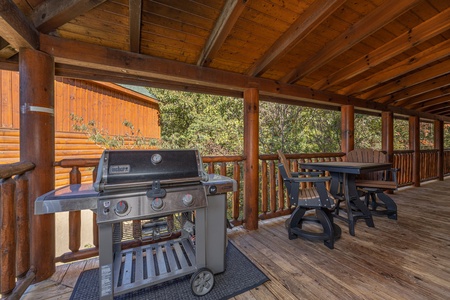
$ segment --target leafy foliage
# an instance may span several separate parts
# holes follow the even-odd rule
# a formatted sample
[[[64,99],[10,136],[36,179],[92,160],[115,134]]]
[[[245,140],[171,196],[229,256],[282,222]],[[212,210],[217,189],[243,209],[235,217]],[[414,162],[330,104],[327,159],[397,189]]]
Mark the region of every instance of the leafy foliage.
[[[83,118],[71,114],[75,129],[87,134],[91,140],[105,148],[147,148],[151,147],[168,148],[198,148],[203,155],[241,155],[243,151],[243,99],[149,88],[150,92],[160,101],[159,123],[161,127],[161,140],[143,138],[139,129],[135,129],[132,123],[126,120],[122,123],[129,131],[122,136],[112,136],[105,130],[97,128],[95,121],[84,122]],[[280,149],[287,153],[302,153],[339,152],[341,141],[341,112],[320,109],[266,102],[260,102],[260,121],[259,133],[260,145],[260,154],[271,154]],[[366,148],[381,149],[381,117],[355,114],[355,148]],[[409,124],[407,120],[394,119],[394,150],[400,150],[409,149]],[[432,123],[421,123],[421,149],[433,149],[434,132]],[[446,124],[444,128],[444,147],[450,147],[450,125]]]
[[[121,123],[129,130],[123,135],[110,135],[107,130],[98,128],[95,120],[91,120],[86,123],[84,122],[84,118],[71,113],[70,118],[73,122],[72,126],[75,130],[86,134],[88,138],[103,148],[108,149],[144,148],[148,148],[154,146],[157,142],[153,139],[143,137],[139,129],[135,129],[133,124],[129,120],[125,120]]]
[[[241,99],[237,99],[220,96],[173,91],[151,88],[148,90],[160,100],[160,110],[161,142],[159,146],[163,148],[197,148],[204,155],[240,155],[243,151],[243,104]]]

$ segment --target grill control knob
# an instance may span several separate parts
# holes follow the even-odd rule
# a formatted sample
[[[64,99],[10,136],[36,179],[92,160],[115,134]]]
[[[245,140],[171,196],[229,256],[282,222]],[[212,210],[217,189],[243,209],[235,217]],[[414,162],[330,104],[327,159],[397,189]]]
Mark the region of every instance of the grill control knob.
[[[152,201],[151,205],[153,210],[160,210],[162,209],[164,204],[162,198],[154,198]]]
[[[187,206],[191,206],[193,203],[193,196],[190,194],[185,194],[182,199],[184,205]]]
[[[115,210],[116,214],[121,215],[125,214],[128,210],[128,203],[125,201],[119,201],[116,205]]]

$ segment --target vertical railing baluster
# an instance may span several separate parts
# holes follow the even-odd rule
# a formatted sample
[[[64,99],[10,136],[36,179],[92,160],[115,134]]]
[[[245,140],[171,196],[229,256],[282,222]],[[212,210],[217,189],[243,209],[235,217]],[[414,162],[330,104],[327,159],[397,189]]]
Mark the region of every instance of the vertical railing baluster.
[[[261,165],[262,163],[261,170],[261,210],[263,214],[266,214],[268,210],[268,195],[267,190],[268,182],[267,175],[268,177],[267,170],[267,162],[266,160],[262,160]]]
[[[93,212],[93,243],[96,248],[100,247],[99,246],[98,228],[97,221],[97,216],[96,212]],[[93,172],[92,177],[93,175],[93,182],[95,182],[97,177],[98,170],[98,166],[95,166]]]
[[[274,213],[276,210],[276,194],[277,196],[276,187],[277,189],[275,170],[275,165],[274,161],[270,161],[269,165],[270,181],[270,212]],[[278,181],[279,183],[279,189],[282,189],[283,184],[282,181]]]
[[[69,211],[69,249],[73,252],[79,251],[81,243],[81,211]],[[70,175],[70,184],[81,184],[81,173],[78,167],[74,166],[71,171],[69,177]]]
[[[237,191],[233,193],[232,208],[232,217],[234,221],[238,221],[240,212],[240,204],[239,206],[240,200],[240,178],[241,180],[240,172],[241,168],[238,162],[234,162],[234,171],[233,178],[237,183]]]
[[[15,275],[16,253],[16,240],[14,199],[15,187],[15,181],[11,178],[9,178],[0,183],[1,190],[0,200],[0,218],[1,222],[0,231],[0,243],[1,247],[0,264],[1,269],[0,272],[0,294],[9,294],[15,288]]]
[[[16,248],[17,246],[16,265],[16,276],[21,277],[25,275],[30,268],[30,246],[29,223],[29,190],[28,186],[29,183],[27,175],[24,174],[16,176],[16,217],[17,239]]]

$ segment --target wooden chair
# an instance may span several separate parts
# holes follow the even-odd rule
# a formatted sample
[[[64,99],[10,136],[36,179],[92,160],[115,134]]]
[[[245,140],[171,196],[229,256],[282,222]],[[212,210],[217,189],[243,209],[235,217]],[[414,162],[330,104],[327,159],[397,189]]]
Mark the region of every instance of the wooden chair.
[[[365,201],[367,205],[370,205],[371,209],[374,214],[386,214],[391,219],[397,219],[397,207],[394,201],[384,192],[389,191],[393,191],[398,188],[397,177],[397,173],[398,169],[391,168],[390,170],[363,174],[359,175],[356,180],[356,186],[365,193]],[[384,152],[371,149],[356,149],[349,152],[346,156],[346,160],[350,162],[386,163],[389,163],[386,153]],[[376,210],[379,208],[383,208],[380,210]]]
[[[286,222],[286,227],[288,231],[288,238],[293,239],[298,237],[302,237],[311,240],[323,240],[325,245],[329,248],[333,250],[335,240],[339,238],[341,234],[341,229],[333,221],[332,212],[336,206],[335,200],[327,190],[325,184],[332,178],[328,177],[318,177],[322,172],[306,172],[290,173],[289,165],[283,153],[279,151],[280,164],[278,166],[281,175],[287,190],[291,205],[296,206],[290,217]],[[319,223],[322,227],[322,232],[307,230],[302,226],[308,222]],[[305,216],[305,212],[315,209],[315,215],[309,216]],[[300,184],[304,182],[313,184],[313,186],[302,188]]]

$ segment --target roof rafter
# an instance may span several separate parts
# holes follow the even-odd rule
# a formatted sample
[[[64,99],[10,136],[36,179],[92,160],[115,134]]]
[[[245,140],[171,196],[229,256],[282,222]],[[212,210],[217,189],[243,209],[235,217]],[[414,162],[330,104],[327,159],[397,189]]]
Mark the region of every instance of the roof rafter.
[[[137,53],[140,53],[141,26],[142,10],[142,0],[130,0],[129,4],[130,32],[130,51]]]
[[[332,14],[347,1],[345,0],[320,0],[313,3],[291,26],[266,52],[259,60],[255,62],[251,68],[247,72],[248,75],[253,76],[259,76],[269,69],[276,61],[287,53],[316,28],[321,22]]]
[[[358,75],[394,57],[399,54],[420,44],[450,29],[450,22],[447,21],[450,19],[450,8],[420,24],[380,47],[374,50],[367,55],[355,61],[349,65],[339,70],[314,84],[312,87],[316,89],[326,89],[341,83]]]
[[[449,93],[442,95],[441,97],[435,98],[431,100],[422,102],[423,103],[418,103],[414,105],[409,105],[408,107],[411,109],[424,110],[435,105],[441,104],[450,100],[450,90]]]
[[[281,81],[287,83],[294,83],[321,67],[376,31],[385,26],[386,22],[395,19],[419,3],[422,0],[400,0],[393,2],[387,1],[358,22],[349,28],[337,38],[329,43],[324,47],[314,56],[310,59],[301,63],[284,77],[283,77]]]
[[[339,90],[338,93],[347,95],[361,93],[373,87],[406,74],[414,70],[433,63],[450,55],[450,40],[446,40],[446,41],[431,47],[411,57],[409,57],[371,76],[367,77],[344,88]]]
[[[401,101],[401,105],[405,107],[411,107],[427,101],[432,100],[439,97],[450,94],[450,82],[445,86],[440,86],[433,90],[429,92],[423,93],[417,96],[414,96],[409,98],[404,101]],[[395,103],[394,106],[400,106]]]
[[[450,81],[450,75],[446,75],[431,79],[419,84],[406,88],[403,90],[381,98],[376,99],[376,101],[382,103],[386,104],[401,105],[405,101],[409,101],[410,98],[416,97],[422,94],[430,92],[440,88],[441,87],[447,85]]]
[[[39,33],[34,26],[18,8],[13,2],[12,0],[2,0],[0,3],[0,36],[10,44],[12,48],[16,51],[23,47],[37,49],[39,48]]]
[[[47,33],[52,31],[66,23],[106,1],[107,0],[66,0],[62,1],[58,0],[47,0],[36,7],[31,17],[34,24],[42,33]]]
[[[201,53],[197,62],[197,66],[208,66],[219,49],[222,45],[234,26],[239,17],[243,12],[248,0],[228,0],[225,4],[221,14],[217,21],[213,30],[212,30],[208,40],[205,45]]]
[[[428,68],[418,71],[394,81],[388,83],[380,86],[370,91],[358,96],[358,98],[367,99],[376,99],[384,95],[396,92],[402,89],[418,84],[422,83],[426,81],[440,76],[445,75],[450,73],[450,59],[443,61]]]

